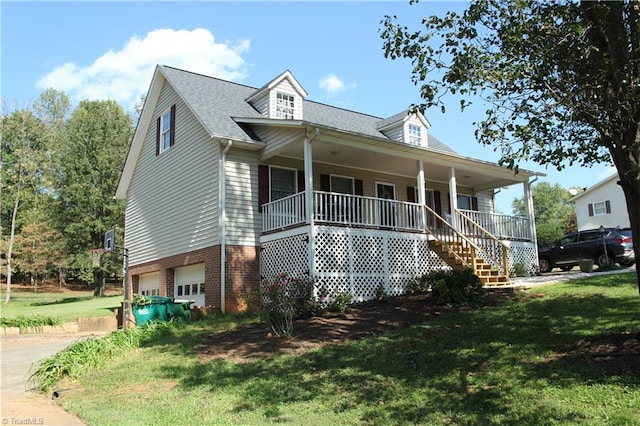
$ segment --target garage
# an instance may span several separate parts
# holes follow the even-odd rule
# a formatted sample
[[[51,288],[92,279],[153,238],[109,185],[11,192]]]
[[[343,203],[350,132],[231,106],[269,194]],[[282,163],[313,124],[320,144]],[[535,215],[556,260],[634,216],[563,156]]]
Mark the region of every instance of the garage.
[[[184,300],[190,300],[196,302],[191,306],[205,306],[205,263],[198,264],[177,268],[176,267],[175,272],[174,298]]]
[[[155,295],[159,295],[159,272],[155,272],[153,273],[143,274],[139,276],[138,289],[138,294],[146,296]]]

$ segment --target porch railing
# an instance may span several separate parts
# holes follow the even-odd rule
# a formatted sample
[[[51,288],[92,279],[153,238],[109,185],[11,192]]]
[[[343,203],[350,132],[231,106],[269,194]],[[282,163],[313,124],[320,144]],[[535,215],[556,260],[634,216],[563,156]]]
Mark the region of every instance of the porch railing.
[[[263,231],[268,231],[285,228],[303,223],[306,221],[304,192],[300,192],[263,205],[262,207]]]
[[[505,240],[511,240],[532,241],[533,239],[529,217],[515,216],[486,212],[482,212],[467,210],[459,210],[459,212],[473,222],[481,226],[490,233],[500,239]]]
[[[419,231],[424,230],[422,210],[419,204],[369,197],[319,191],[314,191],[315,220],[317,221],[362,226],[386,227],[395,229]]]
[[[314,220],[320,222],[326,222],[354,226],[362,226],[381,227],[422,232],[424,227],[422,210],[419,204],[361,196],[319,191],[314,191]],[[305,223],[306,219],[304,200],[304,193],[301,192],[266,204],[262,206],[264,232],[281,229]]]
[[[508,277],[509,272],[508,263],[508,250],[505,244],[481,225],[471,219],[459,210],[455,210],[454,218],[456,229],[465,236],[468,240],[472,241],[477,250],[477,255],[489,263],[498,267],[499,273]]]

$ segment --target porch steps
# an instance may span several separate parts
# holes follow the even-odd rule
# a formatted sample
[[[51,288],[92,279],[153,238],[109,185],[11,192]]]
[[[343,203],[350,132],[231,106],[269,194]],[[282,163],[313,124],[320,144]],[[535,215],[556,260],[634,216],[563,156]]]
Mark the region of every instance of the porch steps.
[[[495,286],[509,284],[509,279],[505,276],[494,269],[492,265],[481,258],[476,258],[475,263],[471,257],[471,251],[469,247],[456,242],[452,243],[448,243],[438,240],[431,240],[429,243],[430,248],[440,256],[448,265],[454,269],[461,270],[467,265],[475,265],[474,271],[484,286]]]

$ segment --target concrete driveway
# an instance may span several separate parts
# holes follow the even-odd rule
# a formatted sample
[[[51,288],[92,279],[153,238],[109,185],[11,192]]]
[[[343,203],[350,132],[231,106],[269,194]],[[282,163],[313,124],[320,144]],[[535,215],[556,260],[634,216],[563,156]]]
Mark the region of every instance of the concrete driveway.
[[[51,396],[38,393],[29,388],[28,378],[32,371],[32,367],[39,361],[58,352],[79,339],[86,338],[87,334],[37,334],[10,336],[1,336],[1,385],[2,411],[0,417],[3,425],[27,424],[36,425],[51,425],[72,426],[84,424],[76,417],[64,411],[52,401]]]

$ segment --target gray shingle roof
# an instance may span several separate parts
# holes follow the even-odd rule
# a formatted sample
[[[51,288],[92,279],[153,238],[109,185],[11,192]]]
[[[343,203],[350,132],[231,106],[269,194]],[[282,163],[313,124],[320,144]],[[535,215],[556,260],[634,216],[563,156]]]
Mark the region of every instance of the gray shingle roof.
[[[166,66],[158,66],[163,74],[204,125],[209,133],[222,137],[240,140],[255,140],[255,134],[244,129],[232,118],[265,118],[245,100],[260,89]],[[304,121],[335,129],[377,138],[387,138],[378,129],[406,117],[406,110],[386,119],[340,108],[304,99],[303,107]],[[448,152],[456,152],[429,133],[429,147]]]

